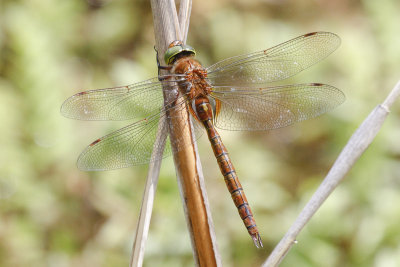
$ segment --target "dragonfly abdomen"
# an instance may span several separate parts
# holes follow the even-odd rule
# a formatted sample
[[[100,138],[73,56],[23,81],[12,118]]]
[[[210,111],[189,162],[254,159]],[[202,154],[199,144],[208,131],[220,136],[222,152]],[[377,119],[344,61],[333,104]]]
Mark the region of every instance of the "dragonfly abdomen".
[[[231,195],[233,201],[246,228],[254,241],[254,242],[257,247],[262,246],[261,240],[257,226],[252,212],[242,187],[228,153],[218,133],[215,129],[211,121],[208,121],[206,129],[209,137],[210,142],[222,174],[224,178],[226,185]]]
[[[257,247],[262,247],[262,244],[258,229],[252,212],[242,187],[230,158],[227,150],[224,145],[220,136],[213,125],[212,108],[207,97],[202,97],[195,100],[196,115],[204,126],[207,132],[211,145],[227,187],[230,193],[234,203],[244,224]]]

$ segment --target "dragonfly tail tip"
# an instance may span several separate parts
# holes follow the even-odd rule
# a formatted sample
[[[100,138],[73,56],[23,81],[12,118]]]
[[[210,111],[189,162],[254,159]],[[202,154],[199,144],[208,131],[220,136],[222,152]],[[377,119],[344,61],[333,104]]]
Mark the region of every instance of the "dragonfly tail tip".
[[[257,248],[263,248],[263,244],[260,236],[259,233],[256,233],[251,235],[254,243]]]

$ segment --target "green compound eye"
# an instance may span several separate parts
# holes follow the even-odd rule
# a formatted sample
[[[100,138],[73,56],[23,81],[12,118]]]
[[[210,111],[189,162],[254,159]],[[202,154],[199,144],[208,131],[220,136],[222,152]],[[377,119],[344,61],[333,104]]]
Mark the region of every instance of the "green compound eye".
[[[167,65],[169,65],[173,64],[174,60],[175,60],[176,56],[182,53],[186,53],[195,55],[196,54],[195,49],[188,45],[186,45],[179,44],[171,47],[165,52],[164,59]]]

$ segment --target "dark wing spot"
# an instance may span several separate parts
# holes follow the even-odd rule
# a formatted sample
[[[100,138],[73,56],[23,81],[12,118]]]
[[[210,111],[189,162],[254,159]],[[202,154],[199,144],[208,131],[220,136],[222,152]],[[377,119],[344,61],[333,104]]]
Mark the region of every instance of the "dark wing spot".
[[[321,83],[312,83],[313,86],[323,86],[323,84]]]
[[[101,141],[101,139],[98,139],[96,140],[89,145],[92,146],[93,146]]]
[[[306,37],[307,37],[317,34],[317,32],[311,32],[313,33],[308,33],[303,36]]]

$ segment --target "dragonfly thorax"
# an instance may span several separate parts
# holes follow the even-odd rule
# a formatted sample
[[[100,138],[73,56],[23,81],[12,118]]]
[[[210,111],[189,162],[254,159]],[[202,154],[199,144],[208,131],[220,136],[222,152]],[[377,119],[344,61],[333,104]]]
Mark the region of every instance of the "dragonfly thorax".
[[[187,56],[179,59],[174,63],[171,72],[175,74],[185,74],[183,81],[177,83],[182,94],[186,94],[190,101],[200,96],[208,96],[211,92],[211,87],[207,80],[207,72],[198,61],[191,56]]]

